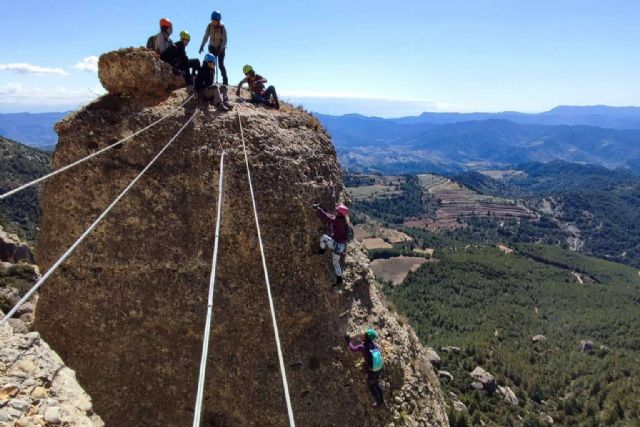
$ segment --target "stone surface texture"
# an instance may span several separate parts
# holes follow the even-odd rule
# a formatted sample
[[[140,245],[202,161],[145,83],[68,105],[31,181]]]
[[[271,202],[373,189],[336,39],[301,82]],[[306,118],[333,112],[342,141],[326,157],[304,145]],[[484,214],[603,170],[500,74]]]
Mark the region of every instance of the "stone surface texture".
[[[74,371],[65,366],[59,356],[42,340],[37,332],[24,333],[16,333],[8,323],[0,327],[0,426],[31,426],[60,425],[84,427],[100,427],[104,425],[100,417],[93,412],[92,401],[77,382]],[[53,414],[57,421],[53,423]]]
[[[242,117],[295,417],[300,426],[448,426],[445,406],[436,377],[413,330],[401,325],[388,309],[359,244],[351,244],[345,257],[345,288],[336,293],[330,254],[317,255],[318,238],[325,231],[310,205],[316,201],[329,208],[345,198],[340,169],[330,138],[309,113],[287,106],[278,111],[238,102],[233,113],[215,113],[211,106],[192,99],[176,116],[69,174],[53,178],[43,188],[41,233],[37,254],[45,271],[167,142],[197,107],[200,111],[194,121],[41,290],[35,327],[76,373],[108,426],[186,426],[192,421],[214,239],[220,145],[227,151],[216,295],[205,390],[204,426],[286,426],[286,409],[242,150],[237,113]],[[56,125],[60,139],[53,157],[54,169],[105,146],[149,124],[184,102],[189,94],[181,88],[162,100],[107,95]],[[375,412],[363,375],[361,355],[347,352],[344,334],[356,334],[368,327],[378,328],[385,359],[384,385],[388,406]]]

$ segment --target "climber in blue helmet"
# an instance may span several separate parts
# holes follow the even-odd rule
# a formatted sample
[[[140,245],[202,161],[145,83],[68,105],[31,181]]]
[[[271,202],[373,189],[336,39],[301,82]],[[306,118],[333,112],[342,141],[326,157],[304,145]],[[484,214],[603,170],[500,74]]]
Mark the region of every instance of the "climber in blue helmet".
[[[373,329],[368,329],[360,335],[360,343],[354,344],[350,336],[346,334],[345,339],[351,352],[359,352],[363,355],[365,363],[364,366],[365,375],[368,387],[375,401],[372,407],[377,408],[384,406],[384,396],[383,391],[379,383],[383,373],[383,359],[381,349],[376,345],[375,341],[378,337],[378,333]]]
[[[227,31],[225,25],[221,22],[222,14],[218,11],[214,11],[211,15],[211,22],[207,24],[200,48],[199,53],[203,52],[205,44],[209,41],[208,49],[209,53],[213,54],[217,58],[217,62],[223,79],[223,85],[228,85],[228,81],[227,72],[224,63],[226,53],[227,41]]]
[[[201,99],[208,101],[212,101],[217,111],[227,112],[233,108],[228,97],[228,90],[227,86],[215,84],[214,79],[216,64],[216,58],[212,53],[207,53],[204,58],[202,66],[198,70],[195,82],[195,89]]]

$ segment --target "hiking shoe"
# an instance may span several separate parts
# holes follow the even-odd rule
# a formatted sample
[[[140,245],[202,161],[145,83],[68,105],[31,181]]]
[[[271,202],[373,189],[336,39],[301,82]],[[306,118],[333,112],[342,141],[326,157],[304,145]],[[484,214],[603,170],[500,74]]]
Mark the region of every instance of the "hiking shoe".
[[[222,103],[218,103],[220,104],[216,104],[215,107],[216,110],[222,112],[227,112],[230,110]]]
[[[341,286],[343,283],[343,278],[341,276],[337,276],[336,281],[336,287]]]
[[[278,110],[280,109],[280,105],[278,101],[276,101],[274,105],[274,107],[277,111]]]
[[[319,247],[316,252],[317,255],[324,255],[326,251],[327,250]]]
[[[375,402],[372,404],[372,408],[377,409],[379,409],[385,406],[385,403],[383,402],[381,403]]]
[[[233,105],[228,101],[223,101],[223,105],[229,110],[233,110]]]

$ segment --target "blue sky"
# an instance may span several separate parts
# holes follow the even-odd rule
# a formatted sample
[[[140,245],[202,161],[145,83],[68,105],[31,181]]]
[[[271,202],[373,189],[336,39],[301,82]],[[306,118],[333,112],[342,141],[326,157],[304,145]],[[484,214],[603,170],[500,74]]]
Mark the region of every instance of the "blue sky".
[[[72,0],[30,0],[3,4],[3,36],[0,40],[0,112],[31,111],[57,111],[75,108],[102,91],[91,58],[120,47],[144,45],[148,36],[156,32],[158,19],[166,16],[174,22],[175,35],[184,28],[192,33],[189,56],[197,56],[197,49],[213,7],[221,11],[229,33],[227,64],[232,84],[242,79],[241,66],[249,62],[275,85],[284,97],[315,111],[337,114],[353,112],[384,116],[398,116],[430,111],[543,111],[558,105],[640,105],[640,0],[440,0],[411,0],[394,2],[371,0],[210,1]]]

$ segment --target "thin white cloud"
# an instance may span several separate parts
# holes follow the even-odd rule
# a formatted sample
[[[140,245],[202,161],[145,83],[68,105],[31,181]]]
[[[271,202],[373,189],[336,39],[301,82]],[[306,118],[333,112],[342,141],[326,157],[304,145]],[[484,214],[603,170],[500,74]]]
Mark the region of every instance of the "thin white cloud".
[[[98,56],[89,56],[84,58],[79,62],[73,66],[76,69],[88,72],[98,72]]]
[[[5,106],[20,106],[24,107],[35,106],[55,106],[76,107],[84,103],[91,101],[105,92],[102,89],[97,87],[83,90],[69,89],[65,87],[51,88],[46,89],[34,87],[25,87],[18,83],[11,82],[0,86],[0,105]]]
[[[32,74],[55,75],[60,75],[65,76],[69,74],[61,68],[54,68],[42,67],[26,63],[10,63],[8,64],[0,64],[0,71],[6,71],[18,73],[23,74]]]

